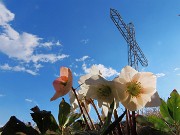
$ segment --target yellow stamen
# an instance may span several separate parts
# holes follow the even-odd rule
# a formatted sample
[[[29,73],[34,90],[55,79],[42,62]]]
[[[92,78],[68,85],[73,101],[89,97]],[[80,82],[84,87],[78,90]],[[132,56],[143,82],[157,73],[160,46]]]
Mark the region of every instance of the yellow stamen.
[[[141,84],[142,83],[135,81],[136,82],[132,82],[134,81],[130,82],[126,84],[127,86],[127,92],[133,97],[138,97],[140,94],[142,89]]]

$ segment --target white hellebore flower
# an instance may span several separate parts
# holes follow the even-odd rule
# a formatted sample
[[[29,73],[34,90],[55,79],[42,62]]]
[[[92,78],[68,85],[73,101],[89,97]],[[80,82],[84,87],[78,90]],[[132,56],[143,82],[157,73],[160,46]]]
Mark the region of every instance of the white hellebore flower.
[[[151,97],[156,91],[156,77],[153,73],[147,72],[139,72],[129,66],[127,66],[123,68],[119,76],[113,80],[117,90],[117,94],[120,102],[124,105],[125,108],[131,111],[135,111],[140,109],[144,107],[145,106],[147,102],[151,101]]]
[[[78,102],[76,98],[75,97],[74,93],[73,93],[71,90],[69,94],[70,98],[71,110],[73,112],[78,108],[79,108]],[[88,113],[90,112],[90,103],[86,100],[85,99],[84,95],[80,94],[79,94],[78,90],[76,93],[81,104],[82,103],[83,103]]]
[[[108,104],[103,104],[102,107],[101,114],[102,112],[101,118],[104,122],[106,118],[107,117],[109,108]]]
[[[84,83],[85,81],[86,80],[90,78],[91,76],[96,75],[101,75],[101,73],[97,66],[94,65],[92,66],[91,67],[89,70],[88,74],[85,75],[80,77],[79,81],[78,82],[80,85]]]
[[[98,101],[98,106],[101,107],[104,103],[108,103],[111,104],[115,98],[116,94],[116,92],[113,86],[113,82],[112,81],[108,81],[104,79],[104,78],[99,75],[95,75],[91,77],[84,82],[86,83],[84,83],[79,91],[79,93],[81,93],[85,95],[87,99],[89,98],[94,99]]]
[[[78,93],[83,95],[86,96],[86,94],[87,90],[83,90],[83,92],[82,89],[88,89],[87,85],[85,83],[86,80],[95,75],[101,75],[101,73],[97,66],[93,65],[93,67],[92,65],[88,72],[89,73],[85,75],[80,77],[79,81],[77,82],[81,85],[80,88],[81,90],[77,91],[80,92]]]

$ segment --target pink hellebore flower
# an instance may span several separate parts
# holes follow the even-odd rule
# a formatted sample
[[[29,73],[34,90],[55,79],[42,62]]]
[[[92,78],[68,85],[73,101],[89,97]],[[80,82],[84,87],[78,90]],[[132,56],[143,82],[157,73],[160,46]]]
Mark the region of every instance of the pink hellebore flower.
[[[52,98],[49,100],[51,101],[55,100],[60,97],[65,95],[71,90],[72,86],[72,79],[73,79],[71,70],[69,68],[65,67],[61,67],[60,70],[60,77],[53,81],[53,85],[56,92]]]

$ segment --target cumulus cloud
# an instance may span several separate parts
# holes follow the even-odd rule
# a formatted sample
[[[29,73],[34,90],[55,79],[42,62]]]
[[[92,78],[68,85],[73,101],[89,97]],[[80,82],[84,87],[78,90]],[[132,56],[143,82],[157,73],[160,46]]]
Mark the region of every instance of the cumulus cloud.
[[[157,78],[164,77],[166,75],[163,73],[158,73],[156,74]]]
[[[111,67],[105,67],[104,65],[100,64],[94,64],[100,71],[102,74],[102,76],[106,78],[114,76],[119,75],[119,74],[116,70]],[[85,73],[89,73],[90,71],[90,66],[89,69],[85,63],[82,65],[82,69],[83,69]]]
[[[32,75],[36,75],[39,73],[36,73],[36,72],[29,69],[24,68],[26,67],[21,66],[17,65],[19,66],[9,66],[9,64],[7,63],[3,64],[5,65],[0,65],[0,69],[2,70],[9,71],[24,72],[28,73]]]
[[[39,53],[37,50],[40,48],[45,47],[52,48],[52,46],[61,46],[61,43],[58,41],[54,41],[44,42],[44,39],[39,37],[39,36],[26,32],[21,32],[21,33],[15,30],[9,23],[9,22],[14,20],[16,15],[9,10],[8,10],[2,2],[0,2],[0,33],[0,52],[4,54],[9,58],[18,62],[25,63],[23,67],[16,66],[14,67],[10,67],[9,65],[5,64],[6,65],[1,65],[1,69],[7,70],[18,71],[22,71],[35,75],[35,74],[36,73],[31,70],[25,69],[27,64],[29,68],[32,63],[31,67],[34,67],[36,71],[40,68],[43,67],[42,63],[53,63],[68,57],[70,56],[65,54],[44,53]]]
[[[5,54],[10,58],[16,58],[17,60],[21,60],[25,62],[30,62],[32,58],[34,50],[38,45],[39,43],[39,38],[37,36],[27,33],[23,32],[22,34],[17,33],[10,25],[7,25],[3,28],[5,28],[5,32],[0,35],[0,42],[1,46],[0,47],[0,51]]]
[[[3,25],[10,21],[12,21],[14,19],[15,15],[8,10],[3,4],[3,3],[0,2],[0,12],[1,10],[0,15],[0,25]]]
[[[5,28],[4,33],[0,34],[0,41],[1,45],[0,47],[0,51],[5,54],[10,58],[14,58],[18,60],[20,60],[27,63],[32,62],[40,62],[38,61],[45,62],[50,62],[52,63],[67,57],[69,56],[64,54],[59,55],[53,54],[35,54],[35,52],[34,52],[37,47],[42,45],[43,44],[45,45],[43,46],[49,46],[53,44],[52,42],[45,43],[42,43],[40,42],[41,38],[40,38],[35,35],[24,32],[21,34],[14,30],[11,26],[7,24],[8,25],[3,26],[4,30]]]
[[[89,58],[91,57],[88,56],[83,56],[82,58],[76,59],[75,59],[77,62],[84,61]]]

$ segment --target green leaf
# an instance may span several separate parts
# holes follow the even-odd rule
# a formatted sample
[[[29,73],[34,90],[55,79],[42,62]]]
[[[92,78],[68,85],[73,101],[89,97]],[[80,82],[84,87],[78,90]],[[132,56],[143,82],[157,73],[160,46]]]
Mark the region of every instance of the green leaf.
[[[109,108],[107,117],[103,126],[102,125],[101,133],[104,134],[104,133],[109,126],[111,121],[112,114],[114,109],[114,101],[113,101],[110,106],[110,108]]]
[[[161,99],[160,112],[162,116],[165,121],[171,124],[174,124],[174,121],[171,116],[167,105],[165,101]]]
[[[136,122],[141,125],[145,126],[149,125],[149,123],[146,116],[141,115],[137,115],[136,118]]]
[[[48,129],[51,131],[59,132],[57,131],[61,132],[60,131],[59,127],[53,115],[51,114],[49,118],[50,124]]]
[[[147,117],[149,122],[152,124],[155,129],[160,130],[164,132],[168,132],[171,131],[171,130],[165,122],[166,121],[164,121],[160,118],[156,116],[152,116],[154,115]]]
[[[89,131],[77,131],[73,132],[73,135],[99,135],[99,132],[95,130],[91,130]]]
[[[176,90],[173,90],[170,95],[170,98],[168,98],[167,103],[167,105],[169,109],[169,111],[171,115],[175,122],[180,124],[180,96]]]
[[[58,116],[59,124],[62,128],[63,127],[67,119],[69,114],[70,114],[70,105],[66,102],[65,101],[63,97],[62,100],[59,105],[59,112]]]
[[[85,127],[85,125],[82,120],[77,120],[76,122],[72,123],[71,127],[72,131],[79,131],[84,129]]]
[[[76,120],[82,115],[78,113],[74,113],[70,115],[66,121],[64,125],[66,127],[70,126],[71,124],[75,122],[75,120]]]

